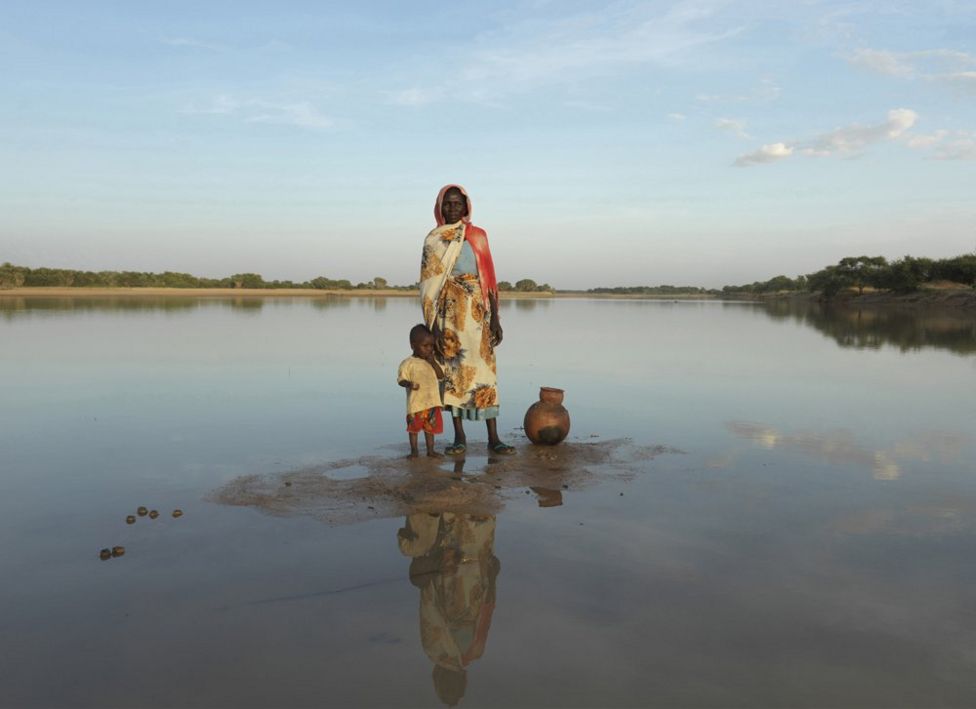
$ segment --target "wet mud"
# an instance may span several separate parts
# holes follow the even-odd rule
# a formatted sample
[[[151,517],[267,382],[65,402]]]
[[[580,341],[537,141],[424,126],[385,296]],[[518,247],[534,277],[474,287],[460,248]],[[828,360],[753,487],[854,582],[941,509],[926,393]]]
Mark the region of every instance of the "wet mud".
[[[638,445],[627,438],[596,442],[571,442],[552,447],[519,445],[517,455],[500,457],[478,456],[471,452],[464,459],[439,459],[372,456],[339,460],[288,472],[242,476],[211,492],[206,499],[221,505],[252,507],[276,516],[309,516],[331,525],[348,524],[384,517],[397,517],[418,512],[448,512],[479,515],[496,514],[516,495],[535,493],[541,506],[557,506],[565,493],[611,482],[625,482],[652,471],[654,459],[661,455],[683,453],[678,449],[657,445]]]

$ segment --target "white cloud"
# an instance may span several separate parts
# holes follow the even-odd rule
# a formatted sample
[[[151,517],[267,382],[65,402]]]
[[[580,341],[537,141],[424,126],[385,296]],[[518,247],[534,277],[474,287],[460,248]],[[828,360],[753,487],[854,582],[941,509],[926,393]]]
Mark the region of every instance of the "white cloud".
[[[928,134],[905,133],[901,137],[902,142],[908,147],[914,150],[931,151],[930,156],[937,160],[976,160],[976,132],[965,131],[961,130],[951,131],[944,129],[940,129]]]
[[[163,42],[168,45],[176,47],[187,47],[219,52],[227,50],[223,45],[182,37],[176,37],[174,38],[163,38]]]
[[[695,96],[696,100],[702,103],[740,103],[753,101],[762,102],[768,102],[777,99],[781,93],[781,88],[773,81],[769,79],[762,79],[758,85],[747,93],[739,94],[705,94],[701,93]]]
[[[719,129],[730,133],[741,139],[748,139],[752,137],[745,131],[745,123],[741,120],[726,118],[719,118],[714,121],[714,126]]]
[[[892,76],[907,77],[914,76],[915,70],[911,63],[905,60],[904,55],[898,55],[892,52],[883,50],[864,49],[857,49],[847,60],[853,64],[882,74]]]
[[[264,112],[246,118],[247,122],[256,123],[267,123],[298,126],[313,129],[327,129],[334,126],[334,120],[321,113],[307,102],[278,104],[260,101],[253,104]]]
[[[963,131],[957,131],[951,137],[940,144],[932,157],[938,160],[976,160],[976,133]]]
[[[795,153],[807,156],[849,156],[861,153],[871,144],[887,140],[898,140],[917,122],[917,113],[910,109],[899,108],[888,112],[887,120],[879,124],[869,125],[855,124],[839,128],[811,139],[786,143],[781,142],[763,146],[760,150],[740,156],[733,164],[742,167],[772,162],[787,157]]]
[[[260,99],[239,99],[227,94],[220,94],[212,99],[211,103],[202,107],[191,105],[183,109],[181,113],[193,115],[215,115],[236,116],[245,122],[290,125],[317,130],[331,128],[335,125],[332,119],[319,111],[309,101],[276,102]]]
[[[615,4],[596,12],[582,13],[544,21],[530,20],[509,25],[504,31],[464,38],[464,45],[441,49],[458,51],[459,55],[453,60],[452,85],[450,93],[434,81],[434,87],[391,92],[391,96],[401,95],[403,105],[419,105],[410,101],[414,91],[429,102],[445,99],[447,95],[469,101],[492,104],[505,97],[544,86],[574,83],[584,79],[614,75],[630,67],[672,64],[679,62],[704,46],[730,37],[742,31],[738,26],[704,29],[703,24],[713,16],[713,10],[702,3],[686,0],[678,3],[662,14],[652,14],[659,6],[653,3]]]
[[[603,113],[612,111],[611,107],[607,105],[589,101],[579,100],[568,100],[564,102],[565,107],[574,108],[586,111]]]
[[[976,71],[963,71],[943,75],[937,78],[965,92],[976,95]]]
[[[917,120],[917,114],[909,109],[894,109],[888,112],[888,119],[883,123],[865,126],[856,124],[838,129],[814,138],[801,146],[803,154],[816,156],[847,155],[858,153],[864,150],[868,145],[885,139],[890,140],[897,138],[914,125]]]
[[[734,165],[739,167],[743,167],[773,162],[781,160],[788,157],[793,154],[794,148],[781,142],[765,145],[756,151],[741,156],[735,160]]]
[[[930,134],[904,134],[904,142],[906,146],[912,149],[926,149],[938,144],[945,138],[948,133],[946,130],[938,130]]]
[[[201,107],[190,105],[181,110],[181,113],[192,114],[232,114],[241,108],[241,102],[226,94],[220,94],[213,99],[209,105]]]
[[[422,106],[436,101],[443,97],[443,92],[439,89],[410,88],[402,90],[385,92],[389,103],[405,106]]]
[[[866,48],[861,48],[846,57],[851,64],[888,76],[944,83],[966,92],[976,94],[976,70],[971,69],[976,66],[976,56],[967,52],[942,48],[907,52],[896,52]]]
[[[667,114],[668,118],[673,121],[678,122],[684,121],[686,118],[685,114],[674,112],[676,113],[671,113]]]

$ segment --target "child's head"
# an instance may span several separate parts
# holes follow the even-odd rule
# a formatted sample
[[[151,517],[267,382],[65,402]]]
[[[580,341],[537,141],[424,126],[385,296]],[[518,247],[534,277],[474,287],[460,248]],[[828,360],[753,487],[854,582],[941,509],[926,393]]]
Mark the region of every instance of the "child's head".
[[[434,338],[432,332],[423,324],[418,324],[413,327],[410,332],[410,344],[415,356],[424,358],[428,358],[433,354],[434,348]]]

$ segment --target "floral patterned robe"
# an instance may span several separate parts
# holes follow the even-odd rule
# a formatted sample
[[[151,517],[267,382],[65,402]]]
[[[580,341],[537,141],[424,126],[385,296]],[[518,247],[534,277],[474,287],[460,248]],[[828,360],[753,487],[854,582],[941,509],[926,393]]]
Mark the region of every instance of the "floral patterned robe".
[[[474,419],[497,417],[498,398],[495,353],[491,342],[488,292],[494,288],[493,266],[487,280],[482,275],[485,259],[490,263],[490,255],[487,250],[487,237],[483,230],[464,221],[455,224],[438,226],[426,236],[421,260],[420,291],[425,324],[432,327],[436,324],[444,334],[444,347],[438,359],[445,373],[444,405],[452,409],[453,415]],[[471,244],[479,258],[479,274],[451,274],[466,240]],[[484,280],[491,281],[486,290]]]

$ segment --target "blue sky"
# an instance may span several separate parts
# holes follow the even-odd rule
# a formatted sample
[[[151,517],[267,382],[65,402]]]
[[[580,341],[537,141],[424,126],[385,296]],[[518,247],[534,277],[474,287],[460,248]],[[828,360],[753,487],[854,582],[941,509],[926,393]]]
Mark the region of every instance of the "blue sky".
[[[500,279],[532,278],[566,288],[656,283],[721,285],[810,272],[849,254],[953,256],[976,249],[976,4],[970,2],[535,2],[482,3],[3,2],[0,18],[0,261],[92,269],[179,270],[208,276],[255,270],[268,278],[416,279],[421,240],[432,225],[432,201],[442,183],[461,182],[472,193],[475,221],[489,232]]]

